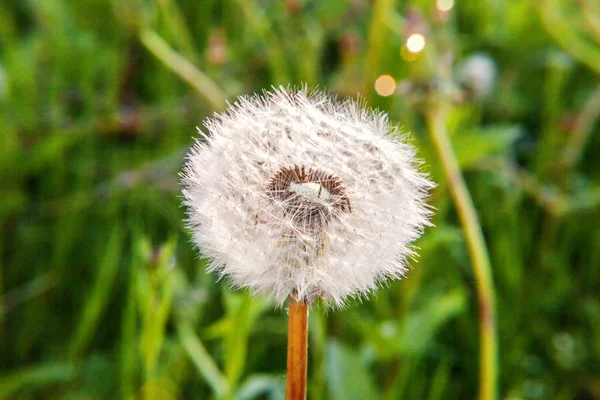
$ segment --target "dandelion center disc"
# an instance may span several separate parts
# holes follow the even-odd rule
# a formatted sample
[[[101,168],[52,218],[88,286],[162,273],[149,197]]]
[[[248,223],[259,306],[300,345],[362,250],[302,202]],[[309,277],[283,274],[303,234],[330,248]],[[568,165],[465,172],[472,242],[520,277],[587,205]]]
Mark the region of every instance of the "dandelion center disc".
[[[267,194],[270,199],[281,208],[286,215],[291,217],[294,221],[311,228],[317,228],[322,227],[343,212],[351,212],[350,200],[342,183],[336,176],[322,172],[317,169],[294,165],[295,166],[281,168],[270,180],[267,189]]]

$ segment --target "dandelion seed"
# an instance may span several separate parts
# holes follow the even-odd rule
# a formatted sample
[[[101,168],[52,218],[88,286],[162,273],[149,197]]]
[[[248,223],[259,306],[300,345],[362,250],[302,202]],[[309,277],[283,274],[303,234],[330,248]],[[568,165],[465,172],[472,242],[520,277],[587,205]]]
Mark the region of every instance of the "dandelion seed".
[[[229,279],[234,285],[270,296],[281,305],[289,296],[309,304],[318,296],[337,306],[342,306],[348,298],[369,295],[383,280],[405,275],[408,258],[415,254],[411,245],[421,234],[431,213],[425,203],[428,191],[433,185],[418,169],[414,148],[398,139],[398,133],[384,114],[365,109],[352,100],[341,101],[318,92],[279,88],[262,96],[242,97],[225,112],[205,122],[208,135],[191,149],[183,175],[183,191],[194,241],[204,254],[212,260],[210,269]]]

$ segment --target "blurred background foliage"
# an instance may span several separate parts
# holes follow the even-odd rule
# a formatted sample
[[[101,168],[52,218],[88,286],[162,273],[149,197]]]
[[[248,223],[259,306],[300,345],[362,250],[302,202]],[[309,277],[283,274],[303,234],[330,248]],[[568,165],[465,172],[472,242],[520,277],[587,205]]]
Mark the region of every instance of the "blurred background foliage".
[[[435,97],[453,103],[446,124],[480,219],[490,253],[497,294],[500,366],[500,399],[600,399],[600,169],[598,123],[600,108],[600,4],[595,0],[371,0],[2,0],[0,10],[0,399],[280,399],[283,395],[287,315],[261,298],[252,299],[205,274],[205,262],[197,257],[184,226],[177,175],[197,126],[228,100],[275,85],[309,83],[344,96],[361,94],[369,104],[386,111],[402,130],[412,132],[425,166],[439,184],[430,202],[437,208],[435,223],[418,243],[421,255],[406,279],[385,286],[369,301],[353,304],[341,312],[318,307],[311,313],[309,399],[473,399],[478,389],[478,311],[471,263],[442,168],[431,141],[423,114]]]

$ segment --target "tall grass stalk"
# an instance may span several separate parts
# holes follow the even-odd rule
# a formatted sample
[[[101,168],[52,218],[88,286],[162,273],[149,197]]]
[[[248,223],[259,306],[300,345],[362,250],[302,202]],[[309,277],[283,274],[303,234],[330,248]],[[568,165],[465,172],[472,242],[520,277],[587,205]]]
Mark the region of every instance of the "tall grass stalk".
[[[437,104],[431,105],[426,114],[429,129],[453,198],[465,236],[474,271],[479,309],[480,349],[480,377],[479,400],[495,400],[497,395],[497,378],[498,372],[495,294],[490,260],[483,234],[474,205],[463,177],[446,128],[447,105],[441,102]]]
[[[193,65],[191,62],[171,48],[157,33],[151,30],[145,30],[140,33],[140,39],[143,45],[155,56],[168,67],[195,88],[198,92],[211,106],[214,110],[221,110],[225,107],[227,96],[217,84],[205,74]]]
[[[386,22],[394,12],[394,1],[390,0],[376,0],[372,8],[372,14],[369,29],[367,53],[365,59],[365,73],[363,77],[365,89],[365,93],[372,93],[370,85],[374,82],[376,77],[379,72],[380,64],[385,41],[386,32],[389,28]]]

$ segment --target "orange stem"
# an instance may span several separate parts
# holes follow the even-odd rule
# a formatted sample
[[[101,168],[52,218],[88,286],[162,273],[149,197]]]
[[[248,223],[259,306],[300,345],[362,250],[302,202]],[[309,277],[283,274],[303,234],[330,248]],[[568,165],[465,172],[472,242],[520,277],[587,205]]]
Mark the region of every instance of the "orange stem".
[[[289,311],[288,334],[287,363],[286,394],[286,400],[306,400],[307,373],[308,328],[308,305],[301,301],[296,300],[292,295],[290,298]]]

